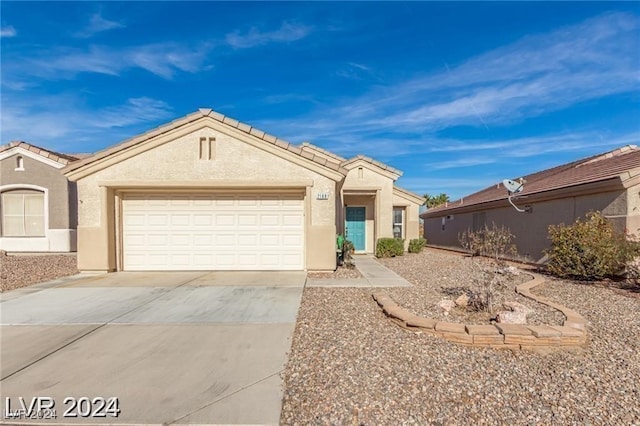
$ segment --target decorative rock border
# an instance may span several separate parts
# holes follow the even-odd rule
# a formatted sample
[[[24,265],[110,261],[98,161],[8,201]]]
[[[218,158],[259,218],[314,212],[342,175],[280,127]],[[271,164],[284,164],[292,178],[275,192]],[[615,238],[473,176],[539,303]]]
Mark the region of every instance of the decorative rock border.
[[[586,320],[577,312],[540,296],[534,295],[530,290],[546,280],[541,276],[528,271],[527,274],[534,276],[532,280],[516,287],[516,292],[526,297],[554,308],[562,312],[566,318],[562,326],[506,324],[498,323],[494,325],[469,325],[440,321],[430,318],[419,317],[395,303],[385,292],[374,292],[373,297],[386,315],[398,325],[408,330],[424,332],[444,338],[450,342],[477,347],[499,348],[517,350],[538,350],[546,348],[567,348],[584,346],[587,342]]]

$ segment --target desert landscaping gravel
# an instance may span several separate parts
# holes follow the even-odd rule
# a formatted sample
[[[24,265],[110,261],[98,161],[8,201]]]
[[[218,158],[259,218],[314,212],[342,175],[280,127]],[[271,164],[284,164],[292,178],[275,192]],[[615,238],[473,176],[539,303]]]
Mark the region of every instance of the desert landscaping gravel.
[[[13,289],[24,287],[37,283],[75,274],[78,272],[77,267],[76,254],[52,255],[7,255],[3,252],[0,252],[0,291],[7,291]]]
[[[388,294],[394,301],[417,315],[436,319],[469,324],[488,324],[498,311],[507,309],[501,307],[502,302],[513,301],[523,304],[533,310],[528,317],[528,325],[562,325],[564,317],[559,311],[515,293],[516,286],[530,280],[531,276],[522,273],[518,275],[503,274],[499,277],[505,280],[505,286],[496,291],[497,307],[493,315],[488,312],[477,312],[469,309],[453,308],[447,316],[442,309],[437,306],[439,302],[446,299],[454,301],[467,291],[481,292],[481,287],[476,283],[481,274],[479,265],[484,265],[488,268],[496,269],[488,259],[475,257],[473,258],[456,253],[439,250],[428,249],[419,254],[409,254],[399,257],[377,260],[382,264],[393,270],[412,284],[413,287],[389,289]]]
[[[542,353],[474,348],[454,344],[434,336],[413,333],[398,327],[386,318],[371,296],[372,289],[340,288],[307,288],[304,292],[291,352],[284,375],[285,387],[281,424],[333,424],[368,425],[433,424],[449,425],[494,424],[522,425],[545,424],[638,425],[640,421],[640,299],[601,285],[587,285],[552,279],[533,290],[579,312],[588,320],[589,343],[584,349],[559,350]],[[445,268],[447,253],[442,255],[442,268],[436,271],[432,265],[421,272],[426,279],[439,280],[462,273],[454,270],[457,260],[450,256],[451,268]]]
[[[356,268],[338,267],[335,271],[331,272],[311,272],[307,274],[307,278],[330,279],[355,279],[362,278],[362,275]]]

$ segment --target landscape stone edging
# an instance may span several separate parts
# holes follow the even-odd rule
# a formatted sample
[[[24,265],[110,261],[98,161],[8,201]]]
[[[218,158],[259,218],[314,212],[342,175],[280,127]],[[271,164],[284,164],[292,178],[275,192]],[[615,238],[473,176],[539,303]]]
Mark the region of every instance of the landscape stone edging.
[[[374,292],[372,296],[388,317],[396,324],[408,330],[423,332],[441,337],[451,342],[470,346],[508,349],[517,350],[539,350],[545,348],[567,348],[584,346],[587,342],[586,321],[578,312],[550,300],[544,297],[533,294],[530,290],[546,281],[543,277],[527,270],[526,274],[532,276],[532,280],[516,286],[516,292],[523,296],[561,311],[566,318],[562,326],[507,324],[500,323],[493,325],[468,325],[443,321],[418,316],[410,312],[396,303],[383,291]]]

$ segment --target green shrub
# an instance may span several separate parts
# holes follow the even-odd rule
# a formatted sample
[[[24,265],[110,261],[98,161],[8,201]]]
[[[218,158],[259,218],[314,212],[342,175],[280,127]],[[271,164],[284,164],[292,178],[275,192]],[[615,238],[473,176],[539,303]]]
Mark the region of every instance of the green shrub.
[[[404,255],[404,239],[396,238],[381,238],[377,240],[376,249],[376,257],[380,258],[400,256]]]
[[[638,253],[637,243],[630,242],[623,233],[615,231],[611,223],[600,212],[590,212],[582,222],[579,218],[573,225],[567,226],[563,224],[549,226],[549,238],[551,242],[551,248],[546,251],[548,258],[547,268],[552,274],[564,278],[572,278],[582,280],[598,280],[623,274],[626,267]]]
[[[420,253],[425,246],[426,244],[426,239],[422,238],[417,238],[419,239],[411,239],[409,243],[408,250],[409,253]]]

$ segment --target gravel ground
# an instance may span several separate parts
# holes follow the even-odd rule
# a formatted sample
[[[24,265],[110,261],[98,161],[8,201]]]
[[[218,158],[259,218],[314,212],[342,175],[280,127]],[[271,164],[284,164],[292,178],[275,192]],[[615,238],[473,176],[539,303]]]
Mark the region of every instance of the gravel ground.
[[[0,251],[0,292],[28,286],[33,284],[66,276],[78,273],[77,267],[76,254],[52,255],[7,255]]]
[[[362,274],[358,270],[354,268],[338,267],[335,271],[331,272],[311,272],[307,274],[307,278],[332,279],[355,279],[362,278]]]
[[[589,344],[584,350],[558,351],[545,354],[463,347],[433,336],[411,333],[396,326],[387,319],[372,299],[371,290],[342,288],[307,288],[304,292],[291,352],[284,375],[285,387],[281,424],[351,424],[355,425],[438,424],[445,425],[496,424],[516,425],[545,424],[639,425],[640,418],[640,300],[602,286],[576,284],[558,280],[553,280],[533,290],[580,312],[588,321]]]
[[[427,249],[418,254],[406,254],[400,257],[378,260],[414,285],[413,287],[389,289],[388,293],[394,301],[418,315],[437,319],[470,324],[488,324],[497,311],[506,310],[499,305],[506,301],[515,301],[525,305],[533,310],[528,319],[528,324],[537,325],[562,325],[564,318],[561,312],[515,293],[515,286],[531,280],[531,276],[526,274],[516,275],[507,274],[502,276],[505,286],[497,291],[496,297],[497,307],[493,315],[486,312],[480,312],[458,307],[451,310],[447,317],[437,303],[444,299],[455,300],[459,296],[469,290],[477,292],[482,291],[475,280],[482,275],[477,265],[481,263],[487,263],[486,259],[468,257],[454,253],[431,249]]]

